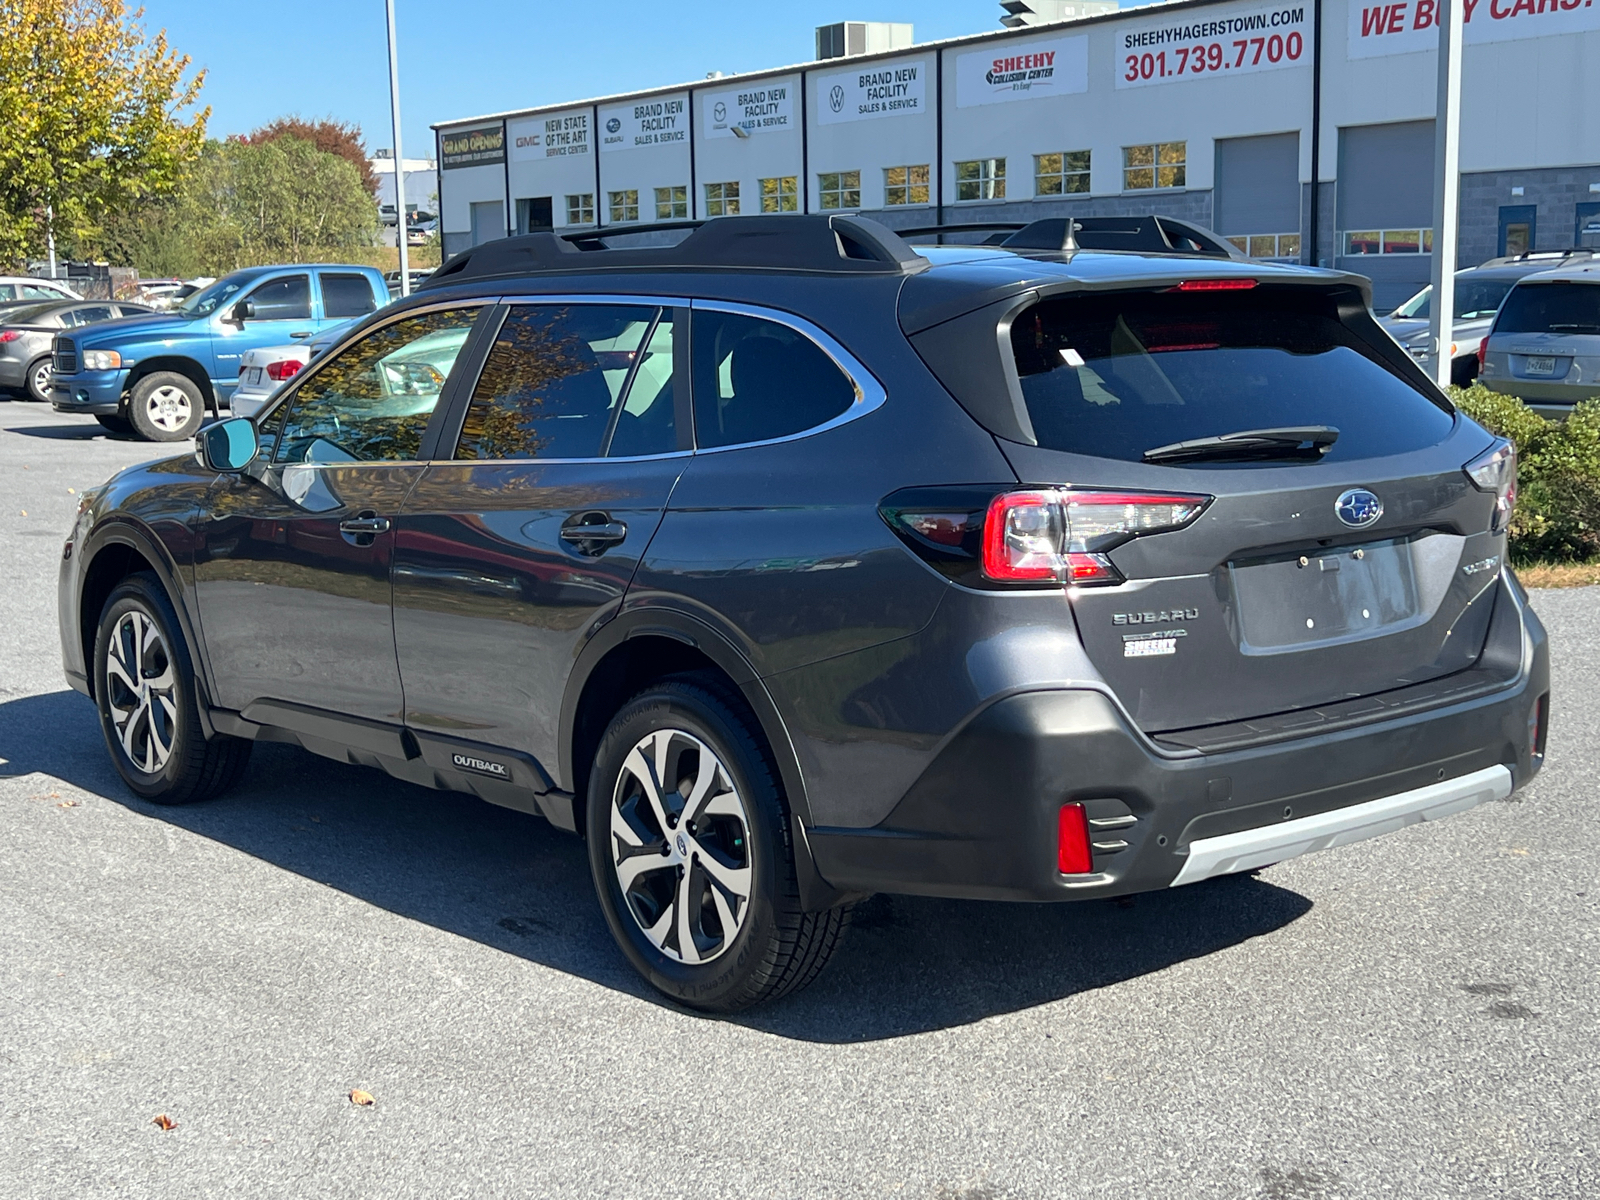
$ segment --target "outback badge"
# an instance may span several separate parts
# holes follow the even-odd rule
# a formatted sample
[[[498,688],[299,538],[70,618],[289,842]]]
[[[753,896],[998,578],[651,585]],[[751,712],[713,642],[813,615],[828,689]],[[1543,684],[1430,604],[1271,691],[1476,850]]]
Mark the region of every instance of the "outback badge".
[[[1353,528],[1365,528],[1371,526],[1383,515],[1383,504],[1379,496],[1364,488],[1353,488],[1342,492],[1335,502],[1336,515],[1343,523]]]

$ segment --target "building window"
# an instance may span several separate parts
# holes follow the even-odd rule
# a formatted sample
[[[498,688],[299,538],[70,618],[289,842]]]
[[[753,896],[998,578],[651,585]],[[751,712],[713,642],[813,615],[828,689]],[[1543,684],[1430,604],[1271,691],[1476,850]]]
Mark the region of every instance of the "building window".
[[[1186,186],[1186,142],[1170,142],[1123,147],[1125,191],[1160,188],[1180,188]]]
[[[1433,247],[1433,230],[1417,228],[1396,230],[1373,230],[1345,232],[1342,237],[1344,256],[1388,254],[1431,254]]]
[[[854,171],[818,174],[818,183],[820,207],[825,210],[834,209],[857,209],[861,206],[860,189],[860,170]]]
[[[888,167],[884,170],[885,187],[885,202],[886,206],[925,205],[930,202],[929,180],[930,170],[928,165]]]
[[[1090,190],[1091,151],[1086,150],[1035,155],[1035,196],[1051,196],[1069,194],[1087,194]]]
[[[1254,235],[1231,235],[1226,239],[1249,257],[1260,259],[1299,259],[1301,252],[1301,234],[1293,233]]]
[[[679,219],[688,217],[687,185],[654,188],[656,217],[659,220]]]
[[[639,221],[639,201],[637,188],[609,192],[609,219],[612,223]]]
[[[740,214],[740,186],[738,182],[724,182],[705,184],[705,212],[708,217]]]
[[[567,224],[572,225],[594,224],[595,220],[594,194],[590,193],[583,194],[570,194],[565,197]],[[636,217],[637,198],[635,193],[634,199],[635,215]]]
[[[796,212],[799,210],[797,176],[763,178],[758,181],[760,193],[760,205],[762,213]]]
[[[956,201],[989,200],[1001,200],[1006,198],[1005,176],[1006,161],[1003,157],[955,163]]]

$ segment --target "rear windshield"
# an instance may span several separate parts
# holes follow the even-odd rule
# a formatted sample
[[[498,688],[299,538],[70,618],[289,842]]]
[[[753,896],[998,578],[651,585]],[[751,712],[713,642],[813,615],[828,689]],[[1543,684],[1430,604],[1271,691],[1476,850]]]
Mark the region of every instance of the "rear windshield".
[[[1260,287],[1247,292],[1117,293],[1044,300],[1021,314],[1012,324],[1012,343],[1023,393],[1039,445],[1047,448],[1137,462],[1146,450],[1180,441],[1267,428],[1331,426],[1340,432],[1327,460],[1364,458],[1405,452],[1438,443],[1452,427],[1454,417],[1394,373],[1338,319],[1331,299],[1299,289]]]
[[[1525,284],[1517,287],[1507,299],[1495,327],[1496,333],[1600,334],[1600,279],[1593,284],[1568,282]]]
[[[1493,316],[1515,280],[1474,280],[1457,277],[1455,288],[1455,320],[1483,319]],[[1432,289],[1431,284],[1395,310],[1393,316],[1403,318],[1426,319],[1431,317],[1431,301]]]

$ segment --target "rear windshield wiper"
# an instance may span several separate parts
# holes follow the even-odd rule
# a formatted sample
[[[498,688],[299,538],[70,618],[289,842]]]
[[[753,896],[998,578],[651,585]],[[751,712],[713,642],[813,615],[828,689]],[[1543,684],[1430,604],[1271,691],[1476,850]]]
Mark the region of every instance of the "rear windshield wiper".
[[[1589,322],[1567,322],[1565,323],[1551,323],[1547,328],[1552,332],[1560,330],[1586,331],[1600,333],[1600,324]]]
[[[1248,430],[1177,442],[1149,449],[1142,454],[1143,462],[1157,462],[1241,459],[1319,459],[1339,438],[1339,429],[1328,426],[1305,426]]]

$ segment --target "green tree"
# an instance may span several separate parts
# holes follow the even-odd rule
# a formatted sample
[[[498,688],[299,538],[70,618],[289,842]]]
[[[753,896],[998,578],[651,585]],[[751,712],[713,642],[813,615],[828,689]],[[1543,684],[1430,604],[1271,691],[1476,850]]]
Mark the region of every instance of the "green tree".
[[[370,164],[361,128],[358,124],[339,121],[330,116],[316,121],[309,121],[297,116],[281,117],[253,131],[245,140],[257,146],[289,136],[310,143],[320,150],[345,160],[357,169],[368,196],[375,196],[380,183]]]
[[[123,0],[0,0],[0,263],[16,263],[43,250],[50,232],[63,241],[93,235],[105,216],[171,192],[202,145],[209,108],[184,115],[197,101],[205,73],[185,79],[190,59],[169,49],[164,31],[149,40],[139,23],[144,10],[129,12]]]

